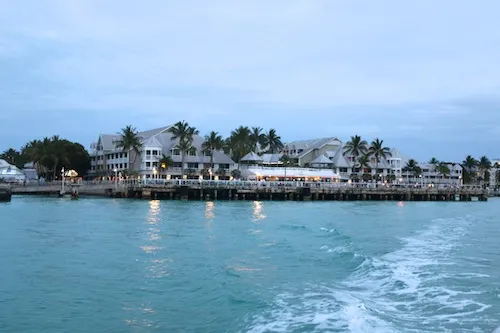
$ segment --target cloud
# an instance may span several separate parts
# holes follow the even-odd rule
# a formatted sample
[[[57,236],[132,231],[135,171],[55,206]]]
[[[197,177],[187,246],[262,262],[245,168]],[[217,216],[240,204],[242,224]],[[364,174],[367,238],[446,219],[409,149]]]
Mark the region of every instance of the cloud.
[[[70,111],[81,115],[80,123],[89,130],[74,139],[90,142],[96,134],[131,123],[143,128],[186,119],[207,131],[213,128],[227,134],[232,127],[245,123],[278,128],[285,138],[294,139],[318,136],[338,136],[344,139],[357,133],[370,137],[381,136],[395,145],[416,149],[415,154],[427,154],[424,146],[444,142],[476,142],[492,155],[496,139],[484,143],[486,135],[497,135],[496,119],[500,70],[497,64],[500,53],[500,25],[497,20],[500,4],[493,0],[486,0],[478,4],[463,0],[405,2],[393,0],[347,2],[334,0],[214,1],[149,1],[45,0],[26,6],[19,4],[0,5],[0,106],[1,118],[10,113],[22,114],[23,124],[30,123],[34,113],[44,112],[49,118]],[[2,136],[4,144],[20,145],[26,140],[8,130]],[[41,128],[33,123],[31,132],[35,135],[59,130],[54,125]],[[445,153],[455,156],[463,153],[461,144]],[[105,125],[111,118],[120,120]]]

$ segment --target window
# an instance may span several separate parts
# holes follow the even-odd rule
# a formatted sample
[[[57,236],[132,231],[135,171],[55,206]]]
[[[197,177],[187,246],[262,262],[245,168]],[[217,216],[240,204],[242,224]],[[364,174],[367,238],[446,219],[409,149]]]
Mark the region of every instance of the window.
[[[92,166],[92,170],[95,171],[96,167],[94,166]]]
[[[229,164],[219,164],[219,168],[222,169],[228,169],[230,168]]]
[[[146,166],[147,168],[151,167],[151,162],[146,162]]]
[[[198,163],[188,163],[188,168],[191,169],[198,169]]]
[[[173,155],[179,156],[180,154],[180,150],[178,149],[173,149]]]
[[[109,170],[111,166],[109,165],[107,165],[107,169]]]
[[[153,167],[157,168],[158,166],[158,162],[153,162],[152,165]]]
[[[180,162],[174,162],[172,166],[175,168],[182,168],[182,163]]]
[[[211,156],[211,151],[209,150],[205,150],[204,152],[204,156]]]
[[[123,153],[120,153],[120,158],[123,158]]]
[[[126,163],[124,163],[124,168],[127,169],[128,168],[128,164]]]
[[[193,148],[189,150],[189,156],[196,156],[196,149]]]
[[[299,154],[303,152],[303,149],[298,149],[298,152]]]
[[[124,158],[127,158],[127,153],[124,153]]]
[[[123,165],[124,164],[120,163],[120,167],[118,168],[123,169]]]
[[[377,173],[382,173],[385,171],[382,169],[377,169]]]
[[[157,150],[153,150],[152,153],[152,155],[157,156],[158,155],[158,151]]]
[[[210,163],[204,163],[203,168],[208,169],[212,167]]]
[[[339,171],[345,173],[349,170],[346,168],[339,168]]]
[[[116,160],[117,159],[119,158],[119,154],[117,152],[115,155]]]
[[[146,150],[146,155],[151,155],[151,150]]]

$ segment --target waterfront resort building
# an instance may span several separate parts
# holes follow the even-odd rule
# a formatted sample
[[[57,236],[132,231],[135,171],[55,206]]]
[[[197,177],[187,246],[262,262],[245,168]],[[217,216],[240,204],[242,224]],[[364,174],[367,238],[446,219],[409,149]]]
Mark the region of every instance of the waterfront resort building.
[[[243,157],[241,167],[243,171],[242,175],[249,178],[278,179],[284,179],[293,180],[298,178],[304,180],[311,179],[327,181],[385,181],[393,183],[434,184],[448,184],[459,185],[462,181],[462,168],[460,164],[454,163],[447,163],[450,173],[446,175],[439,174],[436,166],[423,163],[419,165],[421,173],[417,173],[405,167],[410,159],[402,154],[397,149],[392,149],[389,156],[378,161],[374,157],[370,157],[367,165],[361,168],[355,157],[344,153],[344,143],[336,137],[328,137],[316,139],[295,141],[286,143],[279,154],[265,154],[259,155],[252,152]],[[281,159],[286,155],[289,167],[285,168]]]
[[[193,136],[192,148],[184,154],[184,165],[182,165],[182,156],[180,151],[177,147],[180,139],[172,139],[172,134],[168,131],[172,126],[168,126],[137,133],[142,143],[138,155],[132,150],[126,151],[116,146],[122,136],[118,134],[101,134],[96,142],[91,145],[91,169],[88,175],[95,176],[109,176],[118,175],[129,176],[134,175],[143,178],[174,179],[181,178],[182,172],[184,166],[184,178],[197,179],[201,176],[206,178],[219,179],[229,179],[231,171],[236,168],[235,162],[222,151],[215,151],[213,155],[213,165],[211,165],[211,153],[203,150],[202,146],[204,141],[202,137],[198,135]],[[171,165],[161,165],[162,156],[169,156],[172,160]]]

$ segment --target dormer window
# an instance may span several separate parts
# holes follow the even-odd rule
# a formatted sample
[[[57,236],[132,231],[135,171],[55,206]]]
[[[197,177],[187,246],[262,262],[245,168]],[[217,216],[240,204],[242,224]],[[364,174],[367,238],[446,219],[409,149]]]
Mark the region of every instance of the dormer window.
[[[173,155],[179,156],[180,154],[180,150],[178,149],[173,149]]]
[[[197,149],[193,148],[189,150],[189,156],[196,156],[196,150]]]

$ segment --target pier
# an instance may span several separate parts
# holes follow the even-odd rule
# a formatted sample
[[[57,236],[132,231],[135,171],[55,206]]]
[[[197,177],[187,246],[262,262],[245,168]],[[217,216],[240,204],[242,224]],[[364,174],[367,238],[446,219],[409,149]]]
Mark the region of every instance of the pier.
[[[488,201],[488,191],[480,186],[442,187],[428,187],[399,184],[372,184],[311,182],[279,182],[200,180],[151,180],[131,181],[125,180],[113,182],[87,182],[75,184],[65,184],[67,189],[80,195],[113,197],[122,198],[181,200],[257,200],[332,201]],[[61,182],[48,184],[36,184],[12,187],[12,194],[45,195],[58,195],[61,190]]]

